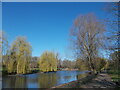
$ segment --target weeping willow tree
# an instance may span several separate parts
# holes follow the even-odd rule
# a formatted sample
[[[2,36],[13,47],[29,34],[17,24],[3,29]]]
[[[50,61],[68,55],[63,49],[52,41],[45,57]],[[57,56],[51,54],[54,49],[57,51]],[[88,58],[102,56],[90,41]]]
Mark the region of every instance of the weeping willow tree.
[[[17,37],[15,41],[13,43],[11,47],[9,64],[8,65],[8,71],[11,72],[16,71],[17,74],[24,74],[30,72],[30,68],[29,65],[31,58],[31,47],[29,43],[27,42],[25,37]]]
[[[44,72],[53,71],[57,71],[57,58],[55,53],[46,51],[40,56],[39,63],[40,71]]]
[[[9,52],[9,59],[7,65],[7,69],[8,73],[13,73],[14,72],[15,73],[16,72],[17,62],[17,52],[16,54],[17,48],[15,44],[14,44],[12,45],[11,46]]]

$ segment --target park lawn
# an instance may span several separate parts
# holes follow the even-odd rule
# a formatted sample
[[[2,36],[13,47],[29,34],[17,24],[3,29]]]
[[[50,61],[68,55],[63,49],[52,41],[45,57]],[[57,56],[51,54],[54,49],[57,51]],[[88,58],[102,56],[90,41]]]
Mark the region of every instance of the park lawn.
[[[117,74],[110,74],[111,77],[113,82],[119,82],[120,80],[120,76]]]
[[[113,82],[120,82],[120,70],[116,72],[115,72],[112,70],[111,70],[107,73],[110,75]]]
[[[0,73],[2,71],[2,67],[0,67]]]

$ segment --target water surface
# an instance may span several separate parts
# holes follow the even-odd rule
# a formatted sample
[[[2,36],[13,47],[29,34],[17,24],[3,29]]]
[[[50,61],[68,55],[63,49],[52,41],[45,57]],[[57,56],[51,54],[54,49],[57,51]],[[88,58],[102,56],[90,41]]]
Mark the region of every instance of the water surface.
[[[58,71],[56,72],[43,73],[39,73],[24,75],[20,75],[14,76],[16,75],[10,76],[6,76],[2,78],[3,82],[2,81],[3,88],[48,88],[62,84],[67,83],[71,81],[73,81],[79,79],[83,76],[85,75],[83,74],[87,71],[82,72],[78,71]]]

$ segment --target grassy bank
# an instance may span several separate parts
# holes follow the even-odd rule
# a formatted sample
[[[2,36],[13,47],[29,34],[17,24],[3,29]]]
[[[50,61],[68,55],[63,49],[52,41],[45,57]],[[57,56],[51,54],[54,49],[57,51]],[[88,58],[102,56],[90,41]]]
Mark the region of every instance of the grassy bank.
[[[3,76],[10,75],[19,75],[15,72],[11,73],[8,73],[6,68],[3,68],[1,69],[2,73]],[[31,68],[31,71],[28,73],[25,74],[31,74],[39,72],[39,68]],[[23,75],[25,75],[24,73]]]
[[[3,76],[8,75],[19,75],[15,72],[11,73],[8,73],[6,68],[1,68],[0,71],[1,71]],[[31,74],[39,72],[41,72],[39,68],[31,68],[29,73],[25,73],[27,74]],[[70,71],[75,70],[79,70],[77,69],[70,69],[62,68],[58,68],[57,71],[67,70]],[[50,72],[56,72],[54,71],[47,71]],[[45,71],[44,73],[46,73]],[[24,73],[23,75],[25,75]],[[42,73],[43,73],[43,72],[42,71]]]
[[[108,73],[111,77],[113,82],[114,82],[118,85],[120,86],[120,70],[116,71],[116,72],[112,70],[109,70]]]

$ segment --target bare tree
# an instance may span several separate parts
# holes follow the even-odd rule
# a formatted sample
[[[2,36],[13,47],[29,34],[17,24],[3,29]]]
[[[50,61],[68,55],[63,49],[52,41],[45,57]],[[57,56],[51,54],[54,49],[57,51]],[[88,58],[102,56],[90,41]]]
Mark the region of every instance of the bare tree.
[[[115,51],[120,49],[119,45],[120,35],[119,27],[120,25],[120,18],[119,20],[120,16],[119,14],[120,12],[120,2],[113,2],[115,3],[110,3],[106,5],[105,10],[108,14],[108,16],[106,18],[106,23],[109,28],[107,32],[109,33],[108,38],[108,43],[109,41],[108,48],[110,50],[114,50]]]
[[[1,58],[0,63],[2,60],[2,64],[5,65],[6,65],[8,58],[9,47],[6,33],[5,32],[1,30],[0,33],[0,60]]]
[[[108,4],[107,3],[105,11],[108,13],[108,17],[106,19],[107,25],[109,28],[107,32],[109,32],[110,33],[108,37],[108,43],[107,47],[108,45],[108,50],[114,52],[110,54],[110,59],[112,59],[112,61],[111,62],[113,63],[110,64],[110,67],[112,67],[111,69],[113,69],[115,71],[119,71],[120,67],[120,58],[119,60],[120,56],[119,58],[120,54],[119,56],[120,47],[119,42],[120,44],[120,29],[119,31],[120,23],[120,13],[119,15],[120,11],[120,2],[116,2]],[[114,65],[111,66],[111,65],[112,64]]]
[[[73,24],[71,31],[70,29],[70,38],[72,39],[70,39],[72,42],[75,48],[74,47],[77,57],[77,58],[81,58],[88,61],[88,65],[91,71],[95,72],[96,71],[95,67],[94,63],[95,65],[94,61],[95,57],[99,56],[98,55],[98,52],[101,47],[102,49],[103,43],[103,39],[105,38],[104,36],[105,28],[103,23],[99,20],[98,20],[94,14],[88,14],[86,15],[81,15],[76,18],[74,22],[74,26]]]

